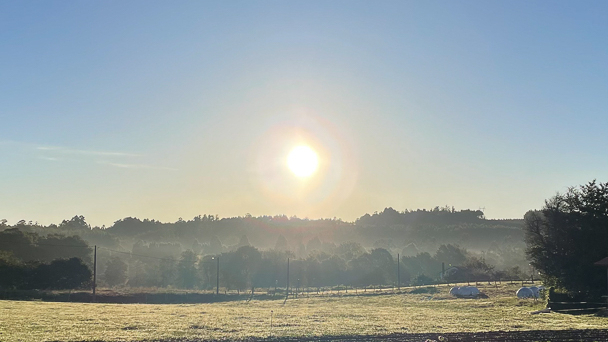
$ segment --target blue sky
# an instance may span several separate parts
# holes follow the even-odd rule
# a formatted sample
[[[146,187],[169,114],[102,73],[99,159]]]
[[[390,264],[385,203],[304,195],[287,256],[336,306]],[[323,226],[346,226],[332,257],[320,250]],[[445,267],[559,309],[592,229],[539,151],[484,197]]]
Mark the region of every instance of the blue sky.
[[[460,209],[485,207],[488,218],[519,218],[557,192],[594,179],[606,182],[608,134],[608,3],[604,1],[405,1],[387,2],[327,1],[250,1],[0,2],[0,115],[3,131],[0,141],[0,216],[12,223],[20,219],[51,223],[82,214],[94,225],[107,225],[126,216],[172,221],[201,214],[217,214],[221,216],[286,214],[302,217],[338,217],[349,220],[390,206],[398,210],[450,205]],[[321,158],[320,171],[309,179],[296,179],[285,167],[286,153],[298,143],[315,146]]]

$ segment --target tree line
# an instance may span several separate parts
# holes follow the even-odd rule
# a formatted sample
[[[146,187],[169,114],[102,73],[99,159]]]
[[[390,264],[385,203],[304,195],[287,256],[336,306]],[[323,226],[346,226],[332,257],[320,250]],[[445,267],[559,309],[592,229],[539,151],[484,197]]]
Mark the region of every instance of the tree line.
[[[403,283],[420,284],[443,280],[459,281],[486,278],[523,278],[529,276],[528,259],[546,284],[572,293],[598,295],[606,292],[606,270],[594,264],[608,255],[608,184],[592,181],[546,200],[543,208],[526,213],[523,220],[486,220],[481,211],[473,210],[457,211],[449,207],[399,212],[391,208],[362,217],[351,223],[335,219],[313,220],[282,216],[238,217],[221,219],[214,215],[197,216],[193,220],[168,223],[145,219],[127,218],[117,221],[110,227],[91,227],[81,215],[47,226],[21,220],[11,227],[6,220],[0,220],[0,287],[59,288],[86,284],[91,263],[91,245],[101,245],[101,280],[111,286],[151,286],[210,289],[218,278],[217,268],[212,265],[220,259],[219,279],[226,288],[242,290],[251,287],[271,287],[285,281],[285,259],[292,260],[291,276],[303,286],[324,286],[341,285],[364,286],[395,283],[396,254],[400,254],[399,265]],[[82,274],[72,282],[61,275]],[[485,245],[483,249],[470,248],[470,244]]]
[[[397,211],[392,208],[386,208],[380,212],[365,215],[353,222],[347,222],[337,219],[323,219],[313,220],[282,215],[254,217],[248,214],[241,217],[220,218],[215,215],[199,215],[190,220],[178,219],[175,223],[129,217],[118,220],[108,227],[98,227],[89,225],[82,216],[76,216],[59,224],[41,225],[35,222],[20,221],[13,225],[8,225],[6,220],[0,222],[0,229],[14,229],[43,236],[58,234],[79,237],[91,246],[95,245],[111,249],[151,256],[178,259],[183,251],[191,250],[197,254],[214,255],[235,250],[247,243],[261,250],[275,249],[292,251],[297,258],[306,258],[311,251],[317,250],[329,253],[342,243],[352,242],[359,243],[367,249],[382,248],[388,250],[394,257],[398,254],[412,256],[425,252],[432,253],[442,245],[458,245],[483,256],[487,262],[499,268],[527,265],[523,232],[523,220],[486,220],[481,211],[465,210],[458,211],[448,206],[429,210]]]
[[[251,287],[270,287],[286,282],[286,261],[290,258],[292,279],[298,279],[302,286],[331,286],[342,285],[359,286],[388,285],[397,283],[397,264],[402,284],[438,282],[445,278],[451,280],[504,276],[503,271],[514,277],[524,274],[527,263],[523,250],[523,233],[520,220],[494,221],[484,219],[482,211],[458,210],[447,207],[403,212],[386,207],[382,212],[364,216],[352,223],[334,219],[309,220],[281,215],[273,216],[220,218],[215,215],[204,215],[171,223],[129,217],[116,221],[111,227],[91,227],[82,215],[47,226],[32,222],[20,221],[11,226],[4,220],[0,221],[0,250],[5,250],[20,262],[34,261],[48,263],[58,259],[78,258],[91,268],[91,246],[98,245],[98,281],[108,286],[197,288],[208,289],[216,285],[218,278],[216,260],[221,259],[219,278],[223,288],[241,290]],[[458,242],[476,241],[475,247],[483,246],[487,249],[468,249]],[[449,269],[442,274],[442,263]],[[60,245],[72,247],[68,248],[51,247]]]
[[[243,239],[243,245],[235,250],[214,255],[198,254],[191,250],[183,251],[179,258],[150,256],[142,244],[133,249],[142,254],[99,249],[100,265],[97,278],[102,286],[155,287],[210,290],[219,285],[227,290],[245,291],[249,289],[281,287],[287,286],[287,262],[290,262],[289,274],[292,285],[307,287],[345,286],[358,287],[397,285],[421,285],[444,281],[480,280],[522,276],[517,268],[505,271],[497,271],[482,258],[472,254],[465,249],[452,245],[443,245],[432,255],[426,252],[411,256],[401,256],[399,262],[388,250],[381,248],[366,249],[359,243],[349,242],[338,245],[329,252],[314,249],[306,258],[299,258],[278,241],[278,249],[262,250],[250,245]],[[90,285],[91,278],[90,249],[83,240],[76,236],[66,237],[55,235],[51,237],[42,237],[34,233],[24,233],[14,228],[0,232],[0,240],[10,242],[0,256],[0,288],[25,289],[56,289],[77,288]],[[166,247],[153,245],[152,249],[166,250],[166,255],[171,255],[171,246]],[[457,266],[458,272],[442,273],[444,265],[452,266],[451,271]],[[47,254],[40,252],[41,248],[51,252]]]
[[[350,242],[337,246],[332,253],[315,250],[305,258],[297,258],[292,251],[284,250],[261,250],[249,245],[240,246],[237,250],[214,255],[198,255],[191,250],[183,252],[179,259],[157,259],[147,258],[142,255],[114,255],[106,265],[101,280],[108,286],[159,287],[211,290],[219,286],[228,290],[244,291],[259,288],[287,287],[288,269],[287,263],[289,259],[289,277],[292,286],[315,288],[333,286],[367,287],[371,286],[422,285],[443,282],[452,282],[506,279],[526,279],[531,276],[517,266],[500,271],[487,263],[484,259],[454,245],[443,245],[432,255],[426,252],[413,256],[400,256],[399,262],[387,249],[375,248],[368,251],[358,243]],[[443,273],[446,264],[449,268]]]
[[[86,242],[77,236],[67,237],[55,234],[43,237],[35,233],[28,233],[15,228],[0,231],[0,289],[72,289],[90,285],[91,281],[90,255],[91,251]]]

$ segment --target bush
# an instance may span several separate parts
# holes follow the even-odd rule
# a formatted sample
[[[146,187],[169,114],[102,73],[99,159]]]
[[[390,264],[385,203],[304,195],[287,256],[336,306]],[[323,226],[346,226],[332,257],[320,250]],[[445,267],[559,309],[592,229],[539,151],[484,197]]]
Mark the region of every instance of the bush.
[[[439,290],[437,288],[433,287],[423,287],[412,290],[408,293],[413,294],[434,294],[439,292]]]
[[[48,264],[31,262],[29,263],[21,263],[15,260],[0,258],[0,288],[11,289],[73,289],[80,288],[91,282],[92,273],[88,266],[84,264],[82,260],[78,258],[62,259],[57,259]]]
[[[423,274],[419,274],[421,275],[416,276],[413,281],[412,284],[416,286],[427,285],[435,284],[435,280]]]

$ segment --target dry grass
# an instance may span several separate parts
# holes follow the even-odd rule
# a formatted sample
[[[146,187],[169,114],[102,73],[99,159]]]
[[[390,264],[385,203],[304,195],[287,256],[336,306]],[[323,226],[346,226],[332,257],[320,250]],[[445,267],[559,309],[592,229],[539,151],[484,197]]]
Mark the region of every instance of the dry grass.
[[[531,311],[542,308],[544,304],[514,299],[514,293],[518,285],[505,284],[497,288],[481,289],[491,297],[477,300],[455,299],[448,296],[448,287],[441,287],[439,293],[432,295],[415,295],[409,294],[366,296],[340,296],[291,299],[283,306],[283,300],[250,301],[203,304],[175,305],[57,303],[27,301],[0,301],[0,341],[134,341],[185,338],[216,339],[239,339],[247,337],[345,335],[369,335],[412,332],[453,332],[472,331],[606,328],[606,319],[592,316],[573,316],[554,313],[537,315],[529,315]],[[273,311],[273,329],[269,323]]]

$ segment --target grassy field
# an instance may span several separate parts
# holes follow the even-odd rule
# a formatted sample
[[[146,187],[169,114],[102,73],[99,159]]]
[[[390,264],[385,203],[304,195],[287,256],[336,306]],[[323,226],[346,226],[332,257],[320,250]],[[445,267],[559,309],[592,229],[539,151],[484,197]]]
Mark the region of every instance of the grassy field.
[[[543,308],[543,303],[516,299],[513,292],[520,286],[503,284],[496,288],[480,289],[491,297],[487,299],[456,299],[449,296],[447,286],[439,287],[440,292],[435,294],[415,294],[353,295],[350,291],[348,296],[332,296],[289,299],[284,305],[282,300],[242,301],[208,304],[195,304],[173,305],[59,303],[29,301],[0,301],[0,341],[128,341],[189,339],[196,338],[208,340],[279,337],[287,337],[333,335],[380,335],[394,333],[489,331],[504,330],[602,329],[607,327],[608,319],[588,315],[574,316],[554,313],[530,315],[531,311]]]

